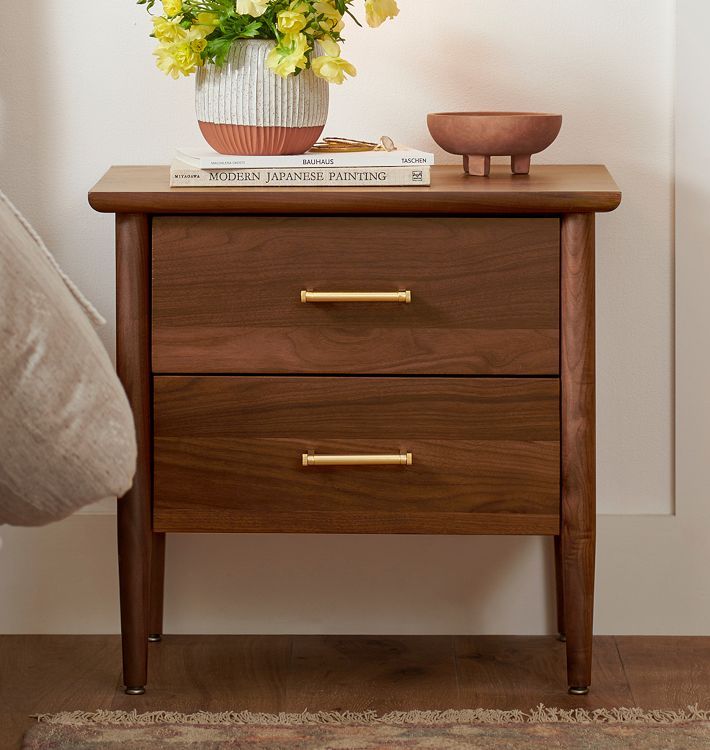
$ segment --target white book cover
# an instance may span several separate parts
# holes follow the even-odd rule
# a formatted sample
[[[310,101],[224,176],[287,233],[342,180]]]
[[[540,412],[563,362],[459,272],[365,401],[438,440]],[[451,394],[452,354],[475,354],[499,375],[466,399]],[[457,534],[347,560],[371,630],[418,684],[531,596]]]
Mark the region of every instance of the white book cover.
[[[279,156],[247,155],[222,155],[207,147],[182,147],[177,149],[177,158],[196,169],[264,168],[343,167],[422,167],[434,164],[434,154],[404,146],[391,151],[340,152],[336,153],[308,152],[304,154]]]
[[[378,167],[352,168],[326,167],[262,169],[239,168],[202,170],[193,168],[177,158],[170,167],[170,187],[313,187],[426,186],[430,185],[430,167]]]

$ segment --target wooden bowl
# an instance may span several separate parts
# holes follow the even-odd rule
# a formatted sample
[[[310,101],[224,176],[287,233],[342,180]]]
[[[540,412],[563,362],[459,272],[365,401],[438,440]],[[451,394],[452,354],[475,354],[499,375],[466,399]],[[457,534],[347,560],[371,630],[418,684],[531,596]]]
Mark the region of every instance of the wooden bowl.
[[[428,127],[431,135],[438,145],[448,152],[464,156],[464,170],[470,175],[485,176],[490,174],[490,156],[511,156],[511,169],[514,174],[529,174],[531,156],[544,150],[552,144],[560,132],[563,115],[555,114],[519,112],[445,112],[428,114]]]

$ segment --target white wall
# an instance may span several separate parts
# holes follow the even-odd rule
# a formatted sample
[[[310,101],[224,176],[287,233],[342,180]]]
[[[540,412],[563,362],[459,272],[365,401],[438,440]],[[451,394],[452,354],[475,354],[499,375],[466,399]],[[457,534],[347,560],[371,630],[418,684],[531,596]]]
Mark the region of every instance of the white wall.
[[[674,2],[666,0],[452,0],[445,5],[454,21],[431,30],[429,5],[421,0],[401,0],[402,13],[396,22],[377,30],[349,30],[346,54],[359,68],[359,78],[333,90],[329,134],[372,138],[385,133],[414,146],[433,148],[425,126],[426,112],[445,109],[533,109],[564,112],[565,121],[559,141],[537,160],[551,162],[605,162],[626,194],[621,209],[598,220],[598,487],[601,518],[597,631],[602,632],[698,632],[700,626],[684,603],[659,611],[654,599],[659,586],[640,587],[630,608],[617,566],[631,572],[630,560],[647,561],[647,524],[673,524],[673,275],[673,108]],[[539,539],[239,536],[170,538],[166,610],[167,630],[175,632],[543,632],[552,628],[549,547]],[[192,82],[167,80],[153,68],[147,18],[129,2],[105,4],[76,0],[70,4],[23,8],[23,22],[33,29],[35,57],[27,56],[24,36],[4,38],[0,58],[0,185],[36,225],[68,271],[110,321],[102,336],[110,350],[113,346],[113,229],[110,217],[92,213],[84,194],[110,163],[167,163],[174,145],[199,141],[192,110]],[[81,515],[44,530],[3,530],[5,545],[0,557],[0,632],[114,632],[117,628],[113,517],[105,515]],[[684,542],[667,557],[703,557],[706,548]],[[688,9],[701,0],[678,0]]]

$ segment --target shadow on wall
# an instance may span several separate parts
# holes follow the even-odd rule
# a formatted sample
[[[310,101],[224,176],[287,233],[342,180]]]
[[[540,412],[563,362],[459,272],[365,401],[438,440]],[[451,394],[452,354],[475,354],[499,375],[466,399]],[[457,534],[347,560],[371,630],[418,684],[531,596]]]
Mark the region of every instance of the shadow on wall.
[[[166,633],[255,633],[281,634],[300,633],[389,635],[442,634],[476,634],[500,632],[500,621],[520,623],[507,631],[512,634],[557,633],[552,538],[501,537],[238,535],[173,534],[168,538],[165,595]],[[529,586],[532,578],[545,584]]]

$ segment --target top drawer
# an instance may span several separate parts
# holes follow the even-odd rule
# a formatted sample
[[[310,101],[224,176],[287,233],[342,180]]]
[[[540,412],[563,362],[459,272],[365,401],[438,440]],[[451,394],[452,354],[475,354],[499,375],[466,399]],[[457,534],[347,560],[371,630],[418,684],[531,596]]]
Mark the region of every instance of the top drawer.
[[[253,373],[553,375],[559,370],[559,220],[544,218],[292,218],[192,217],[155,217],[153,224],[153,371],[159,373]],[[302,302],[302,291],[321,292],[382,292],[411,291],[411,302]]]

